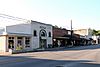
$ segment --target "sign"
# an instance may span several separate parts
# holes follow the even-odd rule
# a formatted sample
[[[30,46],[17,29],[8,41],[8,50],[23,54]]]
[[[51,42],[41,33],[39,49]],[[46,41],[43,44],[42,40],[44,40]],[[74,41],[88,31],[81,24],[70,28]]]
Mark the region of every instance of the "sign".
[[[46,27],[42,26],[39,27],[42,29],[46,29]]]

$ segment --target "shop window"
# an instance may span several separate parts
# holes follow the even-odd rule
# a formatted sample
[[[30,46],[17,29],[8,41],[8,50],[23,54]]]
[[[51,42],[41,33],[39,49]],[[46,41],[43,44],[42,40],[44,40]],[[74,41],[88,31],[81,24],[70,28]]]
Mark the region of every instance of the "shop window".
[[[17,42],[18,46],[22,45],[22,37],[17,37]]]
[[[9,39],[14,39],[14,37],[9,37]]]
[[[24,47],[30,47],[30,37],[25,37],[25,42],[26,46]]]
[[[17,39],[22,39],[22,37],[17,37]]]
[[[17,37],[17,45],[16,50],[20,50],[23,49],[23,37]]]
[[[37,32],[38,31],[34,30],[34,36],[37,36]]]
[[[8,40],[8,47],[9,49],[13,49],[14,47],[14,37],[9,37]]]
[[[11,39],[11,37],[8,38]]]
[[[51,37],[51,32],[49,32],[49,37]]]

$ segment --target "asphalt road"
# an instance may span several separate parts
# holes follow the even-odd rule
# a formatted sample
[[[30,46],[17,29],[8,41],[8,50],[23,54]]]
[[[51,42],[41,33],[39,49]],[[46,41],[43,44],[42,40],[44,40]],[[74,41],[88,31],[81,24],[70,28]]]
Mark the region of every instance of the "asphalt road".
[[[75,47],[71,48],[59,49],[54,49],[49,51],[35,52],[28,53],[14,54],[10,56],[0,56],[0,67],[100,67],[100,45],[93,45],[95,46],[91,45],[93,46],[87,46]]]

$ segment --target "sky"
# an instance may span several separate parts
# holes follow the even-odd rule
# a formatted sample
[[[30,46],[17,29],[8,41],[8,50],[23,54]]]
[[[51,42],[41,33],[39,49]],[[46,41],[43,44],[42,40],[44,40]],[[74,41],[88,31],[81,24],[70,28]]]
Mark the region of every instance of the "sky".
[[[60,27],[64,27],[65,28],[70,29],[70,21],[72,20],[73,29],[87,28],[98,29],[100,30],[100,22],[99,24],[100,20],[100,0],[0,0],[0,14],[6,14],[12,16],[26,19],[31,20],[37,21],[49,24],[56,25]],[[0,26],[3,26],[7,24],[7,25],[10,23],[12,24],[16,22],[10,22],[9,20],[9,23],[7,22],[2,22],[2,20],[0,20]]]

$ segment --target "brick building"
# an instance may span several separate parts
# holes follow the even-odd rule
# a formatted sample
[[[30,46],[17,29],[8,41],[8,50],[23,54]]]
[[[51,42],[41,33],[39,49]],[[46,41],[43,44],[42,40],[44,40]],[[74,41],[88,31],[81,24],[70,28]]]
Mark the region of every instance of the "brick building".
[[[69,46],[74,46],[79,45],[78,41],[79,42],[80,35],[76,34],[72,34],[72,37],[71,34],[68,33],[71,31],[63,28],[59,28],[53,27],[53,47],[59,47],[59,44],[61,48],[62,47],[66,46],[64,47]]]

